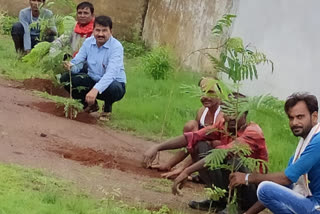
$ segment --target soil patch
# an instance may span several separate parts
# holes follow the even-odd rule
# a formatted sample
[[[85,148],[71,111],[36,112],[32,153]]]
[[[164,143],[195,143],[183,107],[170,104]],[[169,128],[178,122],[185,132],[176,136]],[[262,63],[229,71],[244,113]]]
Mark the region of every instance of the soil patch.
[[[35,90],[39,91],[46,92],[51,95],[59,96],[64,97],[69,97],[69,93],[65,90],[63,86],[55,85],[52,81],[52,80],[47,79],[33,78],[31,79],[27,79],[23,81],[23,84],[24,88],[31,90]]]
[[[32,106],[37,108],[40,112],[44,112],[47,113],[60,117],[65,117],[64,108],[64,106],[57,106],[56,103],[52,102],[40,102],[36,103],[32,103]],[[78,113],[76,118],[74,120],[85,123],[90,124],[95,124],[97,123],[97,119],[93,116],[85,112],[81,112],[79,113]]]
[[[129,159],[123,156],[119,155],[115,156],[111,154],[104,153],[103,151],[97,151],[91,148],[83,148],[73,145],[61,145],[61,143],[55,148],[49,148],[48,150],[55,153],[59,154],[63,158],[73,160],[79,162],[83,165],[88,166],[100,166],[104,168],[108,168],[115,169],[125,172],[130,172],[141,176],[141,175],[150,177],[155,178],[160,178],[160,173],[156,171],[143,168],[140,161]]]

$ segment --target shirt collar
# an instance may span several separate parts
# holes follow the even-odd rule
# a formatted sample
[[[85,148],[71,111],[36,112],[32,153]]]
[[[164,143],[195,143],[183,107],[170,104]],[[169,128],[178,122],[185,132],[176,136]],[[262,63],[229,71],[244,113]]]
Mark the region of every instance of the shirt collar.
[[[109,49],[108,48],[110,47],[111,41],[113,38],[113,36],[111,36],[108,40],[102,47]],[[96,40],[94,36],[93,35],[93,39],[91,43],[92,45],[96,45]]]

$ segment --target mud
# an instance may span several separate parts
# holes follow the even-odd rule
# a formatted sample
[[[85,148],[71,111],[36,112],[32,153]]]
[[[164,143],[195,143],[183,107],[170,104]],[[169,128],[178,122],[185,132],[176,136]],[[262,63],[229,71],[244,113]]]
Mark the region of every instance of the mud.
[[[99,150],[95,150],[91,148],[83,148],[73,145],[66,145],[68,144],[63,145],[59,144],[57,148],[49,148],[48,150],[55,153],[59,154],[61,158],[69,159],[75,161],[79,162],[83,165],[88,166],[100,166],[104,168],[121,170],[120,171],[133,173],[137,175],[141,175],[156,178],[160,178],[160,173],[154,170],[145,169],[141,166],[141,162],[123,157],[125,156],[109,154]]]
[[[33,78],[31,79],[27,79],[23,81],[23,87],[26,89],[31,90],[35,90],[39,91],[46,92],[51,95],[66,97],[69,97],[69,93],[63,88],[63,86],[56,85],[51,81],[53,80],[37,78]]]
[[[57,106],[56,103],[50,102],[35,102],[33,103],[32,103],[31,107],[36,108],[38,111],[48,113],[59,117],[63,117],[65,118],[64,106]],[[96,124],[97,122],[97,118],[85,112],[81,112],[79,113],[78,113],[76,118],[74,118],[74,120],[85,123],[90,124]]]

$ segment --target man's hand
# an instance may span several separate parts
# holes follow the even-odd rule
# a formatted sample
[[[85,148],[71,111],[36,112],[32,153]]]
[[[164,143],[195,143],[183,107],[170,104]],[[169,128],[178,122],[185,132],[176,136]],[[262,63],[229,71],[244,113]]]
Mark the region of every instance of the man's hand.
[[[245,178],[246,174],[244,173],[238,172],[236,172],[229,175],[230,184],[229,182],[229,188],[233,188],[240,185],[244,185],[245,183]]]
[[[99,91],[97,89],[93,88],[87,93],[87,94],[85,98],[86,102],[90,105],[93,105],[94,104]]]
[[[171,165],[170,167],[167,163],[163,164],[159,163],[160,164],[156,164],[150,167],[153,169],[157,169],[159,171],[170,171],[171,169]]]
[[[184,171],[180,173],[178,177],[174,180],[174,183],[172,187],[172,193],[175,195],[180,195],[182,194],[178,191],[184,187],[182,186],[186,183],[188,176],[188,175],[185,170]]]
[[[143,156],[143,163],[142,163],[145,168],[149,168],[151,167],[153,162],[156,157],[158,150],[156,145],[153,146],[146,151]]]
[[[65,70],[70,71],[72,66],[71,62],[69,61],[64,61],[63,64],[64,69],[67,69]]]
[[[172,178],[176,178],[184,169],[180,167],[178,168],[177,168],[172,171],[164,173],[161,174],[161,177],[168,179]]]

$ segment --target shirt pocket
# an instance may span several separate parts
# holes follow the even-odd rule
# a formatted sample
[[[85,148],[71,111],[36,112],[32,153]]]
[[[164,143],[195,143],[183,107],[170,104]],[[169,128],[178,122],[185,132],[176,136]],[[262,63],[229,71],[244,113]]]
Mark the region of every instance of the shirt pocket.
[[[90,60],[90,59],[87,60],[88,66],[93,72],[96,72],[97,70],[97,62],[93,59]]]

